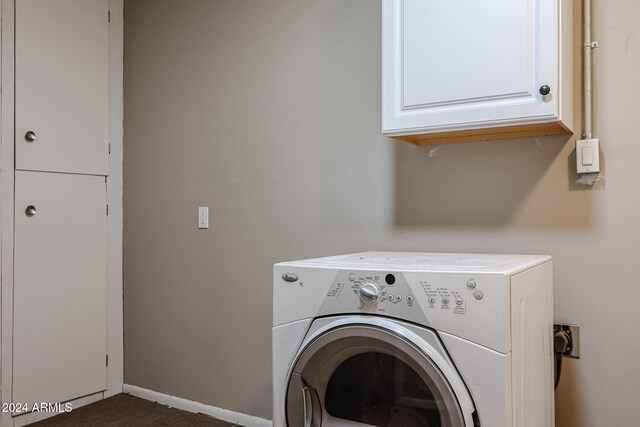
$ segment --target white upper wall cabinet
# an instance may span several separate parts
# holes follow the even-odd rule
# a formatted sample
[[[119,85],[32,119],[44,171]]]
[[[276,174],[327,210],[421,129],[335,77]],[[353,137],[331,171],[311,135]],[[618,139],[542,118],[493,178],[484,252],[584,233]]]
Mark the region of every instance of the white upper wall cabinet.
[[[573,76],[572,0],[383,0],[383,133],[416,144],[491,139],[572,132]]]

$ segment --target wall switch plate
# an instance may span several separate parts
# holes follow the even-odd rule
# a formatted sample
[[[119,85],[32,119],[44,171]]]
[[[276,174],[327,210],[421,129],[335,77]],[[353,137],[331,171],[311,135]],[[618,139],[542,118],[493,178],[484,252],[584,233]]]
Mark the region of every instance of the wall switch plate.
[[[208,207],[198,207],[198,228],[201,229],[208,229],[209,227],[209,222]]]
[[[576,141],[576,160],[577,172],[578,174],[589,173],[600,173],[599,139],[587,139]]]

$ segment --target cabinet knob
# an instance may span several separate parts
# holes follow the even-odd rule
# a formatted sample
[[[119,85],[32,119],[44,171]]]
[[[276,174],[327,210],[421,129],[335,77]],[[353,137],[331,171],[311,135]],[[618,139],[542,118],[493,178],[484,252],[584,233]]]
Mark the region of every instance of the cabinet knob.
[[[36,212],[36,210],[35,206],[31,205],[29,205],[25,210],[25,214],[27,217],[31,217],[35,216]]]
[[[35,132],[31,131],[27,131],[25,135],[25,140],[29,143],[35,142],[36,136]]]
[[[550,87],[547,85],[542,85],[539,90],[540,94],[544,96],[548,95],[551,91]]]

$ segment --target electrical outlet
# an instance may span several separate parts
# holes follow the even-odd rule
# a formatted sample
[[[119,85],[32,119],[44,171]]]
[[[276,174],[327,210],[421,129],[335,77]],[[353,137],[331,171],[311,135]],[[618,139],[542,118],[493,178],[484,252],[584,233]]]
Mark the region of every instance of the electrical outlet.
[[[558,324],[554,324],[554,333],[563,331],[567,333],[569,341],[568,345],[565,352],[563,354],[564,357],[568,357],[576,359],[580,359],[580,346],[579,327],[578,325]]]

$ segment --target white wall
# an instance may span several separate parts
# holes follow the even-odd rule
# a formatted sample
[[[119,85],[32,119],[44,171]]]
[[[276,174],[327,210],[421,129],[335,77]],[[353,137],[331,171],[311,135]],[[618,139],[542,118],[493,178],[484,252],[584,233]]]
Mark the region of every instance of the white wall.
[[[558,426],[637,425],[640,371],[633,363],[640,349],[635,330],[640,314],[633,304],[640,298],[640,238],[637,164],[640,158],[635,122],[639,118],[640,2],[594,0],[595,36],[602,47],[595,52],[595,130],[604,148],[604,174],[593,189],[575,185],[573,141],[563,136],[418,148],[380,136],[380,3],[369,0],[298,1],[294,0],[127,0],[125,39],[125,321],[126,383],[262,417],[270,418],[271,265],[278,261],[364,250],[548,253],[555,259],[555,319],[582,325],[582,360],[567,360],[557,399]],[[196,230],[196,206],[210,206],[210,230]]]

